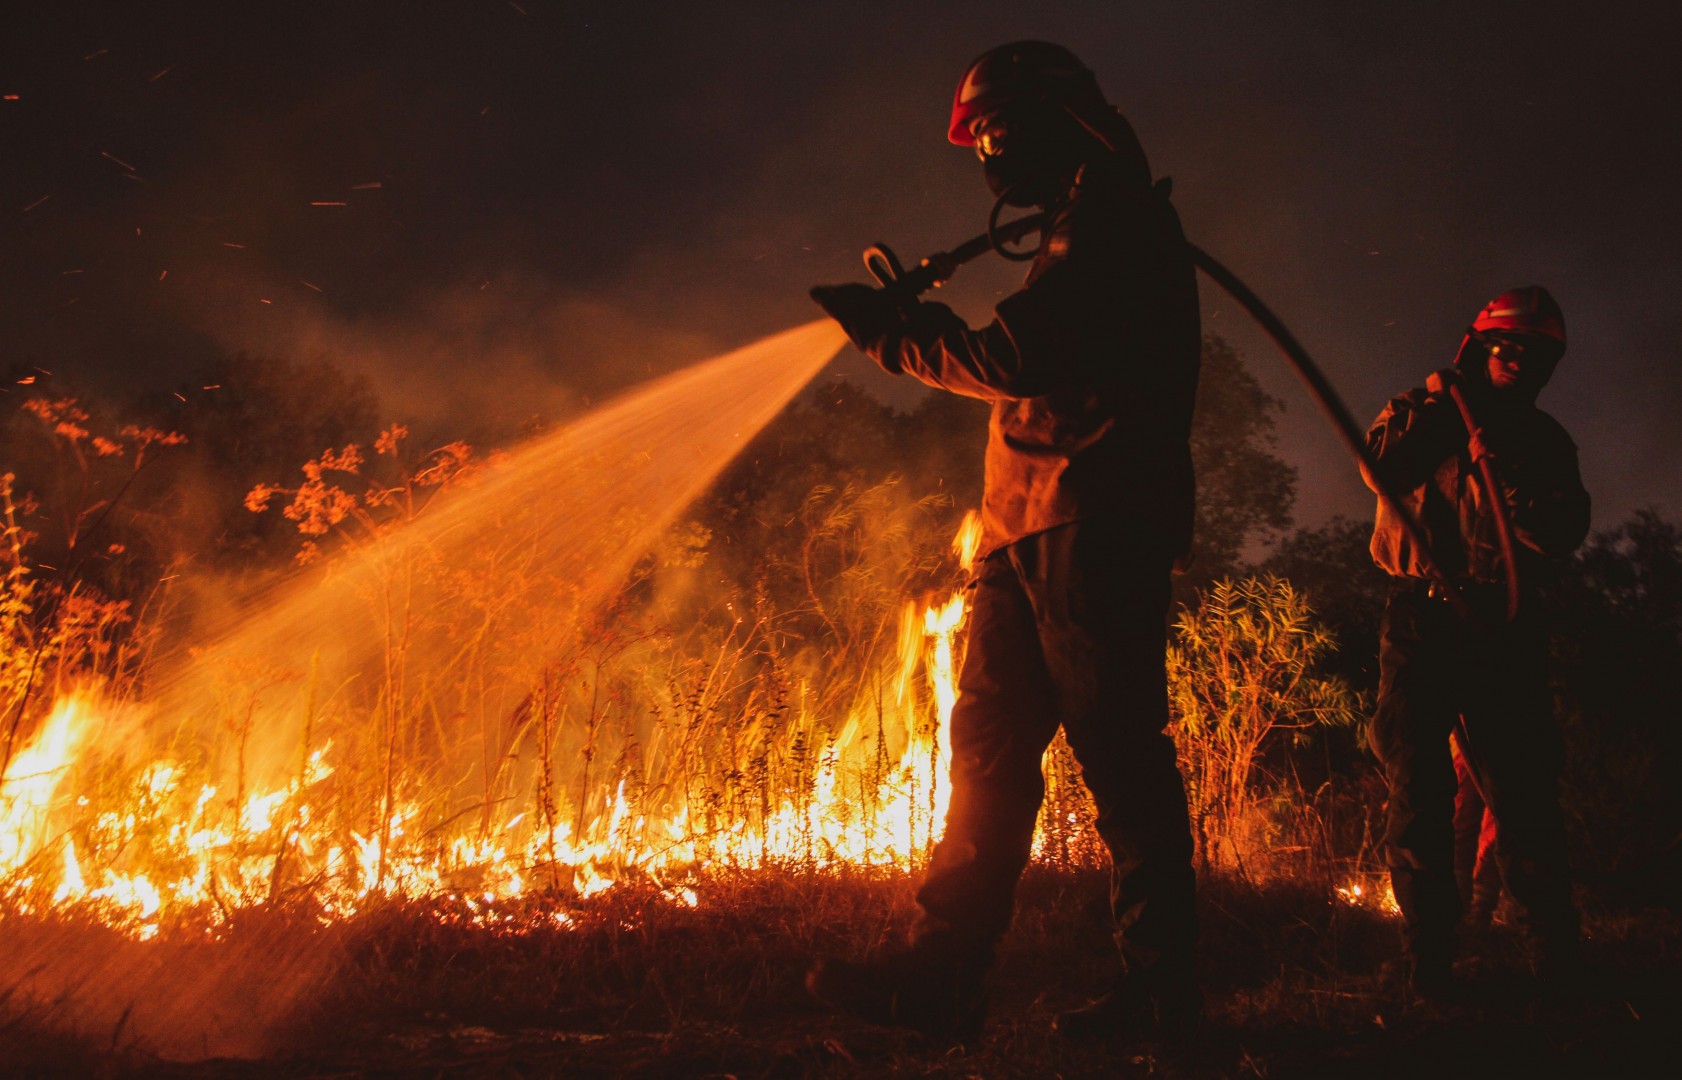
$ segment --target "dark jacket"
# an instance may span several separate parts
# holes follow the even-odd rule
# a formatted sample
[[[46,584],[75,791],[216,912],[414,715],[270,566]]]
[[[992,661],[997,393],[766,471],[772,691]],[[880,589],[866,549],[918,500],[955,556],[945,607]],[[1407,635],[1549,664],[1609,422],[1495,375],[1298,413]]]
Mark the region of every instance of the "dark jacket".
[[[1453,399],[1415,389],[1390,401],[1369,431],[1366,444],[1381,470],[1421,525],[1436,558],[1447,576],[1494,583],[1503,580],[1498,527],[1467,445],[1468,434]],[[1575,444],[1557,420],[1530,404],[1488,407],[1477,418],[1494,444],[1496,475],[1511,516],[1522,578],[1531,581],[1553,569],[1582,543],[1590,525],[1590,499],[1581,481]],[[1394,576],[1427,577],[1397,517],[1380,501],[1371,548],[1376,563]]]
[[[1066,196],[1051,208],[1052,225],[1022,289],[999,303],[993,323],[973,331],[947,305],[924,302],[909,306],[904,319],[870,329],[855,342],[889,373],[907,373],[934,387],[993,402],[985,467],[982,554],[1052,527],[1095,516],[1123,515],[1159,538],[1170,556],[1182,553],[1190,543],[1194,488],[1189,439],[1200,357],[1200,328],[1194,272],[1177,214],[1165,196],[1099,161],[1084,167]]]

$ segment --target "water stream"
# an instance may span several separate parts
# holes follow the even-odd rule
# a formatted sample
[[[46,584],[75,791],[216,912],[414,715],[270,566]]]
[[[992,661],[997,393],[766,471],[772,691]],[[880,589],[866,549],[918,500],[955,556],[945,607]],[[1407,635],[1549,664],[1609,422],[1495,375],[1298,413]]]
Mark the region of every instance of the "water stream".
[[[246,729],[242,739],[243,771],[296,768],[302,727],[348,709],[396,711],[405,723],[421,722],[412,712],[422,702],[431,722],[492,727],[519,705],[543,665],[564,651],[582,619],[621,587],[632,567],[731,460],[840,350],[846,339],[834,322],[821,319],[655,380],[515,449],[376,543],[338,558],[243,610],[156,687],[157,714]]]

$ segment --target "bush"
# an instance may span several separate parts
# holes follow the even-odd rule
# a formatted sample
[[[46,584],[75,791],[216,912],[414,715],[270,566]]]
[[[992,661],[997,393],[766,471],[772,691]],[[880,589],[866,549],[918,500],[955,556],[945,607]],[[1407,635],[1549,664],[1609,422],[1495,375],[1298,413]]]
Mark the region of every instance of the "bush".
[[[1277,732],[1301,738],[1316,727],[1353,725],[1358,715],[1358,700],[1340,678],[1320,675],[1320,668],[1336,646],[1332,635],[1318,624],[1305,598],[1286,580],[1269,576],[1239,580],[1222,579],[1201,595],[1198,607],[1185,609],[1176,623],[1176,640],[1168,652],[1168,673],[1176,739],[1201,860],[1207,863],[1243,862],[1257,839],[1271,839],[1268,821],[1257,819],[1257,776],[1264,747]]]

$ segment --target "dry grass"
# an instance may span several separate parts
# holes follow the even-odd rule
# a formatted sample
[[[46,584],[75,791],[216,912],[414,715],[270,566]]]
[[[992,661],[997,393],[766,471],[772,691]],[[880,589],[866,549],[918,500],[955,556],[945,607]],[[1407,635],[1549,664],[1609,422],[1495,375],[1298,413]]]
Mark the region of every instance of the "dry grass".
[[[412,690],[409,714],[377,703],[339,718],[333,775],[311,780],[307,756],[330,735],[317,721],[312,674],[302,742],[267,832],[242,825],[251,705],[263,678],[247,677],[215,719],[235,777],[210,810],[233,821],[207,901],[141,943],[72,908],[42,919],[8,906],[0,926],[0,1073],[21,1076],[300,1076],[991,1077],[1505,1074],[1575,1063],[1588,1073],[1632,1074],[1639,1054],[1665,1050],[1682,1014],[1673,917],[1587,906],[1596,981],[1571,1002],[1539,998],[1514,935],[1499,930],[1480,942],[1465,968],[1477,994],[1465,1008],[1446,1012],[1410,1005],[1383,965],[1399,948],[1391,920],[1335,900],[1335,886],[1373,870],[1373,813],[1382,797],[1369,774],[1301,779],[1284,741],[1349,713],[1344,693],[1312,674],[1326,643],[1288,587],[1248,585],[1179,627],[1177,729],[1212,872],[1200,893],[1208,1025],[1189,1046],[1068,1047],[1049,1035],[1050,1018],[1103,988],[1112,959],[1089,802],[1063,745],[1052,752],[1044,848],[1020,891],[1019,916],[992,981],[993,1019],[980,1046],[956,1051],[819,1012],[801,988],[814,955],[866,956],[899,938],[912,915],[912,875],[834,862],[806,831],[751,873],[728,847],[737,826],[761,829],[778,804],[803,811],[845,718],[860,719],[868,749],[845,775],[837,808],[870,824],[890,761],[880,702],[898,670],[894,631],[907,598],[945,596],[957,584],[943,524],[928,506],[887,485],[811,491],[794,514],[789,551],[758,554],[753,575],[723,587],[700,572],[704,530],[674,539],[605,618],[581,636],[500,730],[444,723],[478,683],[459,672]],[[471,905],[449,894],[482,890],[486,855],[453,870],[423,899],[368,894],[324,928],[318,920],[327,875],[284,840],[309,803],[324,848],[381,838],[365,887],[392,877],[391,808],[413,803],[412,844],[434,863],[450,831],[490,836],[494,817],[543,823],[551,842],[510,857],[530,883],[518,898]],[[9,697],[7,737],[25,733],[76,668],[105,676],[109,688],[142,667],[144,636],[115,630],[126,608],[36,604],[15,526],[0,628],[0,686]],[[156,758],[88,765],[69,788],[88,798],[73,834],[89,870],[190,866],[160,822],[190,821],[200,775],[220,759],[181,730],[166,751],[184,770],[168,790],[145,779]],[[553,837],[652,822],[679,805],[699,842],[692,909],[676,901],[644,864],[603,857],[619,888],[581,898]],[[900,727],[930,723],[934,705],[920,688]],[[239,1051],[250,1060],[172,1061]],[[41,866],[60,855],[56,840],[36,853]],[[608,813],[616,791],[629,811]]]

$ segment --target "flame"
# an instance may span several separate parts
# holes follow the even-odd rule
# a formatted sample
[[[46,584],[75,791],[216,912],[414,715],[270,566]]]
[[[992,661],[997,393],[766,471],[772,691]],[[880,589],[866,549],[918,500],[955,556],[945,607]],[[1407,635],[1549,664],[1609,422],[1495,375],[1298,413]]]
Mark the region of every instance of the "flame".
[[[80,897],[86,894],[86,886],[75,853],[73,841],[67,837],[64,844],[63,855],[63,875],[61,883],[54,895],[54,904],[61,903],[69,897]]]
[[[60,701],[29,743],[15,755],[0,780],[0,872],[15,871],[27,865],[47,840],[50,809],[57,791],[87,730],[88,705],[79,694]]]
[[[1386,915],[1397,916],[1401,912],[1388,875],[1380,875],[1376,884],[1371,882],[1364,884],[1359,879],[1352,879],[1348,883],[1336,887],[1335,891],[1338,900],[1350,906],[1373,908]]]
[[[329,741],[301,753],[290,779],[276,784],[212,783],[203,762],[161,755],[125,772],[100,755],[99,731],[121,717],[88,691],[67,694],[37,727],[0,780],[0,894],[20,913],[45,905],[78,908],[141,940],[156,936],[167,926],[217,926],[235,912],[302,894],[325,921],[345,917],[384,897],[440,899],[458,903],[476,920],[507,923],[509,903],[535,894],[587,900],[629,882],[649,883],[667,903],[693,908],[702,902],[696,886],[708,870],[786,864],[914,867],[927,857],[942,833],[950,794],[950,729],[968,607],[962,590],[940,601],[903,608],[897,652],[881,663],[868,699],[834,720],[805,714],[797,704],[779,720],[799,735],[779,746],[799,760],[798,783],[760,789],[764,805],[728,813],[680,788],[652,799],[620,770],[578,796],[584,806],[564,815],[517,800],[470,815],[442,813],[438,795],[418,785],[363,806],[370,761]],[[1084,828],[1089,852],[1098,850],[1068,749],[1060,741],[1047,751],[1048,800],[1034,851],[1050,858]],[[1393,895],[1354,881],[1337,892],[1341,901],[1395,911]],[[981,534],[979,517],[970,513],[953,544],[966,567],[973,565]],[[544,910],[557,926],[575,925],[572,914]]]
[[[627,880],[664,880],[659,894],[671,903],[694,908],[701,897],[683,878],[713,865],[751,867],[788,860],[910,866],[926,856],[941,834],[949,795],[949,723],[956,696],[955,674],[967,607],[962,592],[936,604],[906,607],[888,695],[873,718],[862,707],[817,747],[809,790],[785,793],[757,822],[731,821],[721,828],[684,800],[653,816],[633,798],[622,777],[596,815],[573,826],[514,811],[487,833],[465,821],[458,832],[422,827],[428,811],[415,800],[396,800],[381,826],[334,830],[332,806],[315,801],[336,774],[331,742],[312,750],[290,783],[243,791],[192,779],[199,774],[187,761],[159,758],[137,770],[122,789],[78,788],[78,768],[98,757],[95,733],[116,714],[87,691],[65,696],[16,755],[0,787],[0,890],[48,898],[54,906],[78,906],[140,939],[153,938],[167,921],[218,924],[233,910],[273,901],[288,862],[306,869],[324,918],[343,917],[379,896],[455,898],[486,919],[498,903],[522,896],[534,885],[561,887],[581,899],[601,894]],[[889,749],[894,744],[870,791],[861,791],[862,762]],[[972,513],[960,533],[960,550],[973,556],[979,521]],[[859,814],[861,796],[874,801],[875,813]]]
[[[961,569],[967,573],[973,569],[975,558],[978,553],[983,533],[981,516],[975,510],[968,510],[963,518],[959,529],[954,538],[953,549],[959,557]]]

